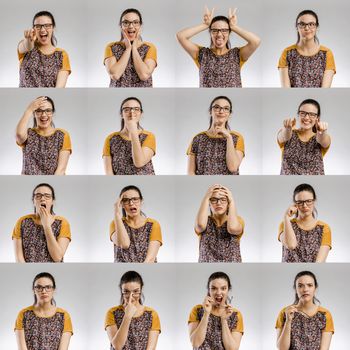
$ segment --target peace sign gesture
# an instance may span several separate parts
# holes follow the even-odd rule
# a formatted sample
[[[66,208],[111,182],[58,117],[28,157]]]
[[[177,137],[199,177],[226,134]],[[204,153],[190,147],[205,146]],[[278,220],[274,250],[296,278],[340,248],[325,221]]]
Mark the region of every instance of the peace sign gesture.
[[[316,126],[317,132],[322,133],[326,132],[328,128],[328,123],[326,122],[322,122],[318,120],[316,122]]]
[[[234,8],[233,11],[230,7],[229,10],[229,22],[230,28],[232,31],[234,27],[237,26],[237,18],[236,11],[237,13],[237,8]]]
[[[205,6],[205,10],[203,18],[203,23],[209,27],[212,20],[214,16],[214,9],[216,8],[214,8],[210,11],[207,6]]]

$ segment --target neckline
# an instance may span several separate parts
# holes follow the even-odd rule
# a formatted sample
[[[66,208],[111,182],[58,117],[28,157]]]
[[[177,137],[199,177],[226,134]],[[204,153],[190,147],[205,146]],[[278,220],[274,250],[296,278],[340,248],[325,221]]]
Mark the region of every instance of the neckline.
[[[298,227],[300,229],[306,232],[309,232],[315,229],[319,224],[319,220],[316,220],[316,222],[314,226],[310,229],[305,229],[301,227],[297,221],[297,219],[294,219],[296,224]]]
[[[41,134],[38,127],[36,127],[31,130],[33,130],[40,136],[45,137],[49,137],[55,134],[57,130],[56,128],[53,128],[53,132],[47,135],[45,135]]]
[[[52,318],[55,316],[58,311],[58,307],[55,307],[54,310],[55,310],[53,314],[49,316],[39,316],[36,311],[34,306],[33,305],[32,310],[35,316],[39,318],[43,318],[47,319]]]
[[[57,48],[55,47],[53,47],[54,49],[52,53],[46,54],[41,50],[39,46],[36,46],[37,49],[40,53],[41,54],[48,57],[48,56],[52,56],[57,50]]]
[[[228,51],[223,54],[219,54],[215,53],[213,48],[209,48],[213,55],[215,55],[217,57],[222,57],[228,54],[232,49],[233,48],[228,49]]]
[[[298,54],[303,57],[314,57],[318,55],[321,50],[321,45],[318,46],[318,49],[316,53],[312,55],[303,55],[299,50],[299,48],[297,44],[295,44],[295,48]]]
[[[317,135],[314,133],[312,135],[307,141],[303,141],[300,137],[299,132],[300,134],[300,130],[299,129],[295,129],[295,131],[299,141],[303,143],[307,143],[310,142],[311,139]]]
[[[148,216],[146,219],[145,217],[145,219],[142,225],[141,225],[137,227],[134,226],[129,223],[126,217],[124,217],[124,221],[126,222],[128,226],[134,229],[138,229],[144,227],[149,220]]]

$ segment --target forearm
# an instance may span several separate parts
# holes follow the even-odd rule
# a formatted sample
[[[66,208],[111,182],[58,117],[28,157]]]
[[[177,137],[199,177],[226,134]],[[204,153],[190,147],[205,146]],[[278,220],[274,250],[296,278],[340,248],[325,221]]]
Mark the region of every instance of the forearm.
[[[106,176],[107,175],[114,175],[112,165],[112,160],[111,156],[103,156],[104,168]]]
[[[64,254],[63,250],[62,249],[58,243],[55,236],[54,235],[51,227],[44,227],[44,231],[48,249],[50,255],[54,262],[61,262],[63,258]]]
[[[257,48],[259,45],[261,40],[260,39],[257,35],[242,28],[236,25],[237,26],[231,27],[231,29],[232,31],[242,38],[247,41],[249,45],[255,48]]]
[[[281,143],[285,143],[289,141],[291,139],[292,135],[292,130],[291,128],[287,128],[283,127],[279,132],[277,136],[279,142]]]
[[[114,222],[116,230],[115,234],[116,240],[115,244],[123,249],[128,249],[130,245],[130,239],[126,230],[122,219],[120,215],[115,215]]]
[[[230,136],[227,140],[226,149],[226,163],[227,167],[231,173],[236,172],[238,171],[241,161],[241,160],[235,148],[231,135]]]
[[[19,144],[23,144],[27,139],[28,135],[28,125],[29,121],[32,116],[32,112],[27,110],[26,110],[18,123],[16,127],[16,140]]]
[[[323,131],[325,132],[317,132],[316,137],[316,141],[324,148],[330,147],[329,146],[331,142],[331,139],[327,131]]]
[[[65,175],[66,170],[68,162],[70,155],[70,151],[66,150],[61,150],[59,154],[58,164],[55,173],[55,175]]]
[[[278,350],[288,350],[290,349],[291,337],[291,323],[287,321],[284,326],[279,337],[277,342],[277,346]]]
[[[133,47],[132,52],[133,61],[135,70],[140,80],[145,81],[150,77],[152,73],[152,69],[150,69],[147,65],[142,59],[136,47]]]
[[[285,88],[290,88],[291,86],[288,70],[288,68],[286,67],[284,68],[279,68],[280,76],[280,78],[281,86]]]
[[[28,52],[32,50],[34,47],[34,43],[32,43],[28,40],[26,39],[24,39],[20,41],[18,45],[18,49],[19,53],[23,54]]]
[[[330,247],[325,245],[321,245],[321,246],[318,253],[316,258],[316,262],[319,263],[326,262],[326,260],[328,256],[329,250],[330,252]]]
[[[183,43],[181,42],[188,40],[194,36],[195,35],[209,28],[207,24],[202,23],[198,25],[192,27],[186,28],[178,32],[176,36],[181,45]]]
[[[230,201],[228,215],[227,226],[228,232],[233,235],[240,235],[242,232],[243,228],[238,218],[236,209],[235,204],[233,200]]]
[[[197,327],[192,333],[190,337],[191,342],[193,347],[196,348],[200,347],[203,343],[205,339],[206,335],[209,317],[209,313],[204,312],[203,316]]]
[[[195,227],[196,231],[196,232],[200,233],[204,231],[206,229],[208,220],[208,214],[209,198],[206,196],[202,201],[196,217]]]
[[[237,343],[233,337],[231,332],[228,326],[227,319],[223,319],[221,320],[222,332],[222,337],[224,348],[226,350],[238,350],[239,348],[239,343]]]
[[[144,262],[147,263],[153,263],[156,261],[157,255],[161,244],[159,241],[155,241],[151,240],[149,244],[147,254]]]
[[[118,61],[117,61],[112,65],[109,67],[108,72],[112,79],[114,80],[118,80],[123,74],[124,73],[131,55],[131,48],[127,48],[124,52]]]
[[[136,167],[139,168],[145,165],[149,161],[145,156],[139,138],[138,131],[131,133],[132,156],[133,162]]]
[[[131,322],[132,319],[125,316],[124,316],[121,324],[115,335],[112,340],[112,345],[115,350],[121,350],[124,346],[127,340],[129,329]]]
[[[285,217],[284,220],[284,233],[283,238],[282,240],[284,245],[289,249],[295,249],[297,246],[297,241],[296,236],[290,221],[289,217]]]
[[[329,88],[331,87],[334,74],[334,71],[332,70],[325,70],[321,86],[323,88]]]

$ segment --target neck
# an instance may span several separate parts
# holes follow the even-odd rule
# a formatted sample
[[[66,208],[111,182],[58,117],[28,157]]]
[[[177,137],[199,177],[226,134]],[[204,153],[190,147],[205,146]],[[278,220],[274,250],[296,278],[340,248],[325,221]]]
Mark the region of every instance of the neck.
[[[127,221],[135,225],[137,225],[143,222],[146,219],[140,214],[136,215],[138,216],[127,216]]]
[[[305,39],[301,38],[298,43],[298,46],[302,48],[302,49],[309,50],[314,50],[317,46],[318,48],[318,43],[313,39],[315,38],[309,39]]]
[[[298,218],[298,220],[302,222],[307,223],[314,221],[316,219],[311,215],[313,214],[311,214],[306,216],[300,215]]]
[[[313,128],[306,129],[300,128],[299,130],[299,134],[303,135],[304,136],[312,136],[314,133],[312,129]]]
[[[42,135],[48,135],[52,133],[54,129],[54,126],[53,128],[51,124],[50,126],[43,128],[39,126],[37,126],[37,127],[39,131]]]
[[[48,311],[50,310],[55,306],[51,304],[51,300],[50,302],[38,302],[35,304],[35,308],[38,310],[43,311]]]
[[[217,133],[215,131],[215,127],[218,126],[225,126],[225,123],[213,122],[212,123],[212,124],[209,129],[208,131],[213,134]]]
[[[312,300],[305,303],[300,301],[300,299],[298,304],[301,310],[306,310],[306,311],[314,309],[315,305],[316,306]]]
[[[213,50],[216,54],[221,55],[226,54],[224,53],[228,52],[228,48],[226,46],[221,48],[215,47],[214,45]]]
[[[226,213],[222,214],[219,214],[213,213],[213,216],[215,220],[219,225],[225,222],[226,220],[227,222],[227,217]]]

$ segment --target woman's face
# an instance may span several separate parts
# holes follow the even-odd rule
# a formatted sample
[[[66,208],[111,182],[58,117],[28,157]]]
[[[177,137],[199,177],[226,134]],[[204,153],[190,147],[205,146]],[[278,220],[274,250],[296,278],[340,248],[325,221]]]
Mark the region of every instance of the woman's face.
[[[221,191],[219,190],[213,192],[212,196],[209,200],[210,204],[210,208],[213,214],[219,215],[223,215],[227,213],[228,205],[228,200],[227,196]]]
[[[135,190],[128,190],[123,193],[121,203],[122,201],[122,205],[128,217],[135,217],[139,215],[140,215],[141,209],[141,199],[139,193]]]
[[[317,28],[316,23],[316,19],[313,15],[308,14],[301,16],[297,21],[297,29],[301,39],[308,40],[314,40],[314,38],[316,34]]]
[[[36,296],[38,304],[39,303],[51,303],[54,293],[54,289],[52,280],[49,278],[43,277],[36,280],[34,286],[34,292]]]
[[[295,205],[297,206],[298,212],[302,217],[306,217],[312,215],[315,206],[313,194],[311,192],[307,191],[302,191],[296,194],[294,199],[295,201]]]
[[[209,285],[209,296],[213,298],[214,300],[214,306],[218,307],[227,303],[228,294],[229,290],[227,280],[222,278],[218,278],[213,280],[212,280]]]
[[[35,18],[33,27],[34,27],[36,37],[39,45],[50,45],[51,43],[51,39],[53,34],[53,30],[54,30],[52,21],[50,17],[46,16],[41,16],[36,18]]]
[[[129,13],[128,13],[122,17],[121,25],[121,29],[122,31],[132,43],[136,38],[137,32],[137,30],[138,32],[141,26],[140,19],[137,13],[131,12]]]
[[[297,279],[295,287],[296,288],[296,292],[300,301],[303,303],[306,303],[312,301],[315,296],[316,292],[316,288],[314,279],[311,276],[305,275]]]
[[[299,118],[300,126],[303,129],[308,130],[313,128],[319,118],[318,113],[318,109],[315,105],[311,104],[304,104],[300,106],[298,114],[299,114]]]
[[[136,282],[129,282],[122,284],[122,291],[123,304],[126,305],[129,301],[133,304],[138,306],[139,302],[141,295],[142,289],[140,283]]]
[[[34,111],[34,117],[36,121],[37,125],[38,128],[43,129],[49,128],[52,124],[53,114],[53,107],[51,103],[47,100],[42,102],[42,106],[38,109]]]
[[[40,186],[35,190],[34,195],[33,201],[36,209],[36,212],[38,212],[40,207],[44,207],[50,212],[53,205],[53,201],[51,189],[49,187],[45,186]]]
[[[211,39],[214,47],[220,49],[225,48],[229,38],[230,31],[228,23],[224,21],[216,21],[211,25],[210,29]]]
[[[136,100],[128,100],[123,104],[122,109],[122,117],[124,121],[129,120],[133,120],[138,123],[139,123],[140,120],[142,115],[140,103]]]
[[[225,124],[229,119],[231,114],[230,109],[231,111],[230,103],[225,99],[218,99],[213,102],[211,109],[211,115],[214,126],[220,126],[225,125]]]

